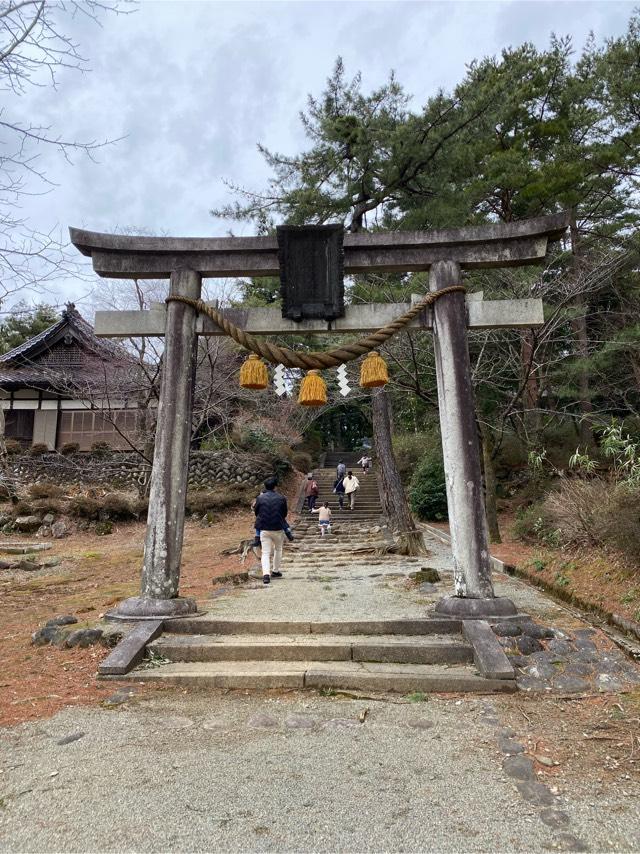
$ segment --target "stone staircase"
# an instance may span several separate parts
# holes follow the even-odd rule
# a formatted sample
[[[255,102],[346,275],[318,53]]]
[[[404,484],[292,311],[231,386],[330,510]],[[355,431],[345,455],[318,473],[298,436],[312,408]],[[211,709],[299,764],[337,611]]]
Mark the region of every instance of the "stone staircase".
[[[283,577],[264,587],[259,566],[252,568],[248,585],[213,601],[207,614],[167,621],[146,643],[148,659],[123,678],[173,684],[192,688],[357,690],[375,692],[503,692],[515,690],[514,672],[492,630],[485,623],[472,625],[455,619],[436,617],[410,583],[410,573],[425,565],[425,558],[399,556],[389,552],[393,540],[384,521],[375,471],[365,476],[354,465],[360,455],[335,454],[327,458],[325,467],[314,472],[320,488],[319,501],[328,500],[334,512],[331,533],[321,537],[316,517],[305,511],[294,525],[295,542],[285,544],[282,567]],[[362,485],[354,512],[340,510],[332,491],[336,465],[341,459],[356,473]],[[106,660],[102,673],[115,673]],[[451,585],[450,580],[444,580],[442,594]]]
[[[167,632],[148,646],[153,656],[166,663],[148,670],[133,671],[131,675],[136,680],[160,681],[192,688],[273,689],[280,688],[297,689],[352,690],[405,693],[420,692],[510,692],[516,687],[511,679],[486,678],[478,674],[473,666],[475,648],[463,639],[459,621],[431,619],[412,620],[304,621],[265,621],[222,620],[207,616],[172,621]]]
[[[386,552],[391,541],[387,527],[367,521],[338,520],[331,533],[320,538],[316,521],[304,516],[295,527],[295,541],[285,545],[282,568],[284,576],[264,589],[257,566],[247,586],[211,603],[209,614],[166,621],[161,635],[146,646],[149,659],[123,678],[173,684],[191,688],[360,690],[374,692],[502,692],[515,690],[513,671],[492,631],[486,624],[470,627],[456,619],[430,617],[424,603],[407,584],[409,574],[424,565],[424,558],[401,557]]]
[[[374,460],[373,467],[367,475],[363,474],[361,468],[355,465],[361,454],[332,454],[328,455],[323,468],[315,469],[313,473],[319,487],[319,493],[316,507],[328,500],[333,513],[333,519],[337,522],[347,518],[353,521],[381,523],[384,518]],[[354,511],[347,509],[349,505],[348,497],[344,498],[345,509],[341,511],[339,507],[338,496],[333,493],[333,487],[336,477],[336,467],[340,460],[344,460],[348,470],[352,470],[359,481],[360,487],[357,492]],[[301,512],[303,518],[311,515],[309,510],[304,507]],[[354,462],[350,462],[353,456]]]

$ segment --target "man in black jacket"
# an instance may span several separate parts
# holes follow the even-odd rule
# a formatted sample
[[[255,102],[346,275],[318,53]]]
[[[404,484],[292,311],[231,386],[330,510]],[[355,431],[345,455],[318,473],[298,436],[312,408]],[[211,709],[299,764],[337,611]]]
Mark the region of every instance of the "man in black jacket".
[[[262,551],[262,561],[263,584],[269,584],[271,577],[278,578],[283,577],[280,569],[288,508],[286,498],[276,491],[277,479],[269,476],[264,482],[265,492],[261,493],[256,500],[254,509],[256,517],[256,526],[260,531],[260,539]],[[273,553],[273,566],[271,569],[271,557]]]

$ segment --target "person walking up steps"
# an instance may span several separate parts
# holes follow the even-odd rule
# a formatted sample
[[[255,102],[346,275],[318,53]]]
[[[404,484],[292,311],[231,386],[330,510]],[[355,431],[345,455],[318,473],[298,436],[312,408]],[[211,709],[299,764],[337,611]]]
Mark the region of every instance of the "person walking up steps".
[[[318,513],[320,533],[321,537],[323,537],[331,531],[331,518],[332,514],[328,502],[324,502],[323,506],[314,509],[310,512]]]
[[[364,475],[366,475],[371,465],[371,458],[365,454],[358,460],[358,464],[362,466],[362,470]]]
[[[260,529],[260,539],[262,551],[261,558],[263,581],[265,585],[270,583],[271,578],[282,578],[282,573],[280,569],[285,531],[288,526],[286,518],[288,511],[286,498],[281,494],[276,492],[277,478],[269,477],[264,481],[265,492],[261,493],[256,500],[254,509],[256,517],[256,529]]]
[[[338,499],[339,507],[341,511],[344,509],[344,499],[345,493],[344,480],[344,476],[339,476],[334,483],[333,488],[333,493],[337,495]]]
[[[353,474],[350,470],[343,481],[345,493],[348,497],[350,502],[350,510],[354,511],[356,493],[360,486],[358,479]]]
[[[318,485],[312,474],[309,474],[305,486],[305,497],[307,501],[309,510],[313,512],[319,491]]]
[[[336,471],[336,475],[338,479],[343,478],[346,474],[346,466],[343,461],[339,461]]]

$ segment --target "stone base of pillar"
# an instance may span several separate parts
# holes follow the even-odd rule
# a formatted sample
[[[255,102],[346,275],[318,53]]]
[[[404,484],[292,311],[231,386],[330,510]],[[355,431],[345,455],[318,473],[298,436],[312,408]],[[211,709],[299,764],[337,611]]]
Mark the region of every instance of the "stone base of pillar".
[[[198,611],[196,599],[178,597],[171,599],[156,599],[141,597],[132,597],[123,601],[112,611],[106,616],[110,619],[121,620],[154,620],[175,618],[194,614]]]
[[[492,620],[509,618],[517,615],[518,611],[513,601],[505,597],[479,598],[457,597],[451,596],[442,598],[436,603],[435,610],[437,614],[460,618],[465,620],[474,619]]]

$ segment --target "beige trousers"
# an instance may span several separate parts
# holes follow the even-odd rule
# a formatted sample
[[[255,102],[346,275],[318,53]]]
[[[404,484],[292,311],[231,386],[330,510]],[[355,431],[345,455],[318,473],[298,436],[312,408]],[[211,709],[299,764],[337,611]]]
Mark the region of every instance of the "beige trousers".
[[[284,531],[270,531],[262,530],[260,535],[261,545],[261,557],[262,571],[263,575],[270,575],[272,570],[279,571],[281,563],[284,538]],[[273,554],[273,566],[271,566],[271,560]]]

